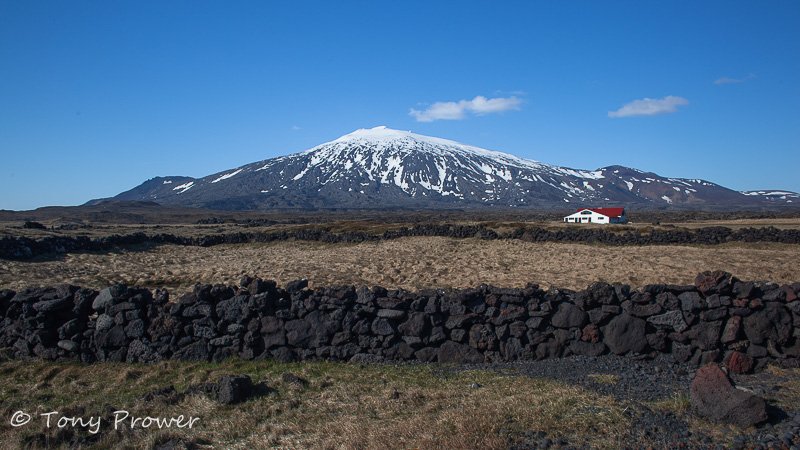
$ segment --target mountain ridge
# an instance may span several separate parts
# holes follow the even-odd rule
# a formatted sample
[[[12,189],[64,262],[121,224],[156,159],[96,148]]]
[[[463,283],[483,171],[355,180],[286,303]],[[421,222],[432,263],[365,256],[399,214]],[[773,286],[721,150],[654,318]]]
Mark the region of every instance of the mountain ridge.
[[[175,176],[153,178],[112,198],[116,200],[154,201],[161,204],[233,210],[252,210],[282,208],[316,209],[321,208],[367,209],[401,207],[418,208],[533,207],[603,205],[641,205],[661,207],[752,206],[800,203],[796,194],[789,191],[759,191],[737,192],[706,180],[662,177],[654,173],[617,165],[591,170],[562,167],[436,137],[427,136],[380,126],[367,129],[360,129],[304,151],[247,164],[199,178]],[[785,195],[769,195],[778,192]]]

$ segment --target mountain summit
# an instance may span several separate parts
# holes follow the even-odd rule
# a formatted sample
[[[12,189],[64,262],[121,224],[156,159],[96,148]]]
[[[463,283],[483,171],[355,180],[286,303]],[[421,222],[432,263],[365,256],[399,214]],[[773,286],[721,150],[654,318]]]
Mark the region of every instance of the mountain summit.
[[[612,166],[594,170],[582,170],[556,166],[442,139],[379,126],[374,128],[358,130],[303,152],[253,163],[201,178],[181,177],[156,177],[131,190],[115,196],[115,200],[154,201],[163,204],[224,209],[313,208],[377,208],[398,207],[421,208],[494,206],[499,207],[535,207],[619,204],[641,204],[655,206],[755,206],[766,203],[762,196],[746,195],[704,180],[669,178],[620,166]]]

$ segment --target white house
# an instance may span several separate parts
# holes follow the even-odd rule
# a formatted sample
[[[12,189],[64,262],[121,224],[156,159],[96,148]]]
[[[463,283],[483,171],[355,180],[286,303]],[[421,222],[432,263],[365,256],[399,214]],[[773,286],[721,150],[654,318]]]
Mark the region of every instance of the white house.
[[[583,208],[570,215],[564,217],[564,223],[597,223],[601,224],[620,223],[626,223],[627,219],[624,208]]]

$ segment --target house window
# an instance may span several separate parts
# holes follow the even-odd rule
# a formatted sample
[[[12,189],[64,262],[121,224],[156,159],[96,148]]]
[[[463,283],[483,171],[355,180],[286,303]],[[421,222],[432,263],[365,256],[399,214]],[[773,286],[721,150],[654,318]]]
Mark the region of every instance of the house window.
[[[583,211],[582,210],[581,215],[590,215],[593,213],[590,211]]]

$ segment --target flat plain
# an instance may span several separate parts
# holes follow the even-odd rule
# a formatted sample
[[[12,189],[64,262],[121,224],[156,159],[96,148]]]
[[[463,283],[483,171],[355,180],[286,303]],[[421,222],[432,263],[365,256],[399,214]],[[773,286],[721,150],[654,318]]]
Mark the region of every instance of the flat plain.
[[[747,280],[763,280],[784,283],[800,280],[800,245],[768,243],[734,243],[712,246],[611,246],[565,243],[541,243],[512,240],[483,240],[472,238],[410,237],[384,241],[349,244],[331,244],[301,241],[286,241],[262,244],[229,244],[206,247],[163,245],[145,251],[125,250],[109,253],[84,253],[68,254],[58,259],[32,262],[0,260],[0,287],[18,290],[24,287],[62,283],[101,288],[113,283],[135,284],[151,288],[164,287],[176,293],[188,290],[196,283],[220,283],[235,284],[244,275],[272,279],[281,284],[303,277],[315,286],[347,284],[416,290],[428,288],[459,288],[474,287],[483,283],[506,287],[521,287],[530,282],[545,287],[583,289],[594,281],[621,282],[637,287],[654,283],[689,284],[700,271],[721,269]]]
[[[529,242],[517,239],[487,239],[420,236],[352,243],[330,243],[300,240],[285,240],[266,243],[225,244],[207,247],[174,245],[144,246],[101,252],[70,253],[22,261],[0,259],[0,287],[18,290],[24,287],[67,283],[96,288],[119,282],[153,288],[165,287],[179,295],[196,283],[236,283],[244,275],[276,280],[280,284],[306,277],[312,286],[348,284],[415,290],[433,288],[464,288],[487,284],[517,288],[533,282],[543,287],[582,289],[595,281],[618,282],[637,287],[653,283],[689,284],[699,271],[723,269],[742,279],[790,283],[800,280],[800,245],[769,242],[733,242],[717,245],[611,245],[565,242]],[[522,225],[557,230],[566,227],[562,222],[519,216],[504,220],[495,214],[485,218],[453,214],[441,216],[367,216],[350,220],[314,215],[249,217],[246,223],[199,224],[195,223],[111,223],[72,218],[66,227],[63,217],[44,220],[45,230],[21,228],[19,220],[0,223],[0,236],[23,236],[35,239],[55,236],[101,238],[105,236],[141,233],[152,235],[163,233],[193,238],[234,233],[266,233],[319,228],[334,233],[360,232],[374,235],[420,223],[470,225],[480,225],[501,233]],[[685,214],[667,215],[659,213],[657,223],[637,222],[621,226],[590,226],[589,229],[634,232],[692,230],[703,227],[800,229],[800,217],[733,217],[700,215],[698,220],[686,220]],[[144,215],[141,221],[152,222],[154,218]]]

